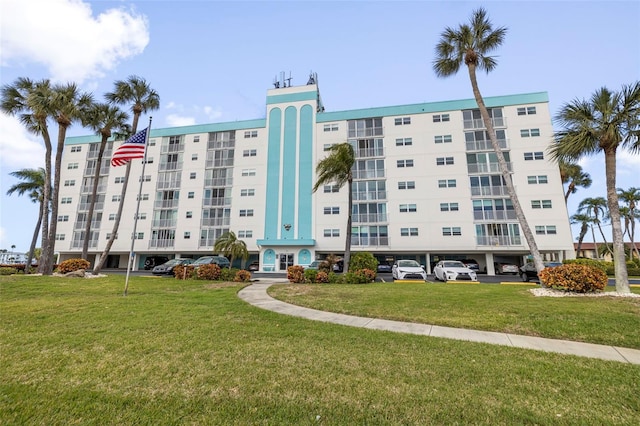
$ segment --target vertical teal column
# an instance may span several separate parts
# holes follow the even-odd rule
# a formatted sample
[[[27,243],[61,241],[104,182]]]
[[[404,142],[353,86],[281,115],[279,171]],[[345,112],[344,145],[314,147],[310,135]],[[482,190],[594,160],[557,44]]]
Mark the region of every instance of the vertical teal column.
[[[314,171],[313,162],[313,134],[314,122],[313,107],[309,105],[304,105],[300,111],[300,144],[298,180],[299,184],[298,191],[298,237],[304,239],[309,239],[313,238],[312,231],[312,192]]]
[[[297,163],[297,109],[292,106],[285,108],[284,133],[283,153],[282,176],[282,198],[281,202],[282,224],[288,224],[292,226],[288,229],[282,228],[282,239],[292,239],[296,236],[295,221],[295,214],[296,210],[295,201],[295,191],[297,179],[296,173]]]
[[[282,111],[278,108],[273,108],[269,114],[269,121],[267,167],[266,188],[264,239],[278,239],[278,223],[279,200],[280,150],[280,144],[282,129],[281,121],[282,117]]]

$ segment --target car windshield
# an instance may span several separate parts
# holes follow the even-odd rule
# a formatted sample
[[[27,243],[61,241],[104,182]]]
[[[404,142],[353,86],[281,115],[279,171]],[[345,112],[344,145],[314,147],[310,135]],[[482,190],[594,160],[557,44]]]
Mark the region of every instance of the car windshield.
[[[447,261],[449,262],[444,262],[443,265],[445,267],[449,267],[464,268],[466,267],[462,262],[458,261]]]
[[[165,266],[173,266],[177,265],[181,263],[183,259],[173,259],[168,261],[163,264]]]
[[[554,267],[562,265],[562,263],[560,262],[545,262],[544,265],[546,267]]]
[[[194,262],[194,265],[198,265],[207,264],[211,262],[212,258],[210,257],[203,257],[201,258],[200,258]]]
[[[398,261],[398,266],[401,267],[420,267],[420,264],[417,262],[413,260],[402,260]]]

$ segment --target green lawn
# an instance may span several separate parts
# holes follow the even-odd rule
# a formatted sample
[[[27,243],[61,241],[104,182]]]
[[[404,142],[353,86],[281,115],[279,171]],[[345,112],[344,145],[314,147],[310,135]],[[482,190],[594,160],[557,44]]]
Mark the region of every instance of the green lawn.
[[[493,331],[570,340],[640,349],[640,298],[614,298],[567,297],[563,298],[535,297],[528,291],[534,286],[448,284],[440,283],[377,283],[370,285],[281,285],[271,287],[268,291],[271,296],[295,304],[322,310],[361,316],[473,329]],[[634,288],[633,292],[640,293],[640,289]]]
[[[241,285],[177,281],[163,278],[131,277],[128,296],[123,298],[124,276],[93,279],[12,276],[0,278],[0,424],[66,425],[71,424],[163,425],[170,424],[217,425],[311,425],[538,424],[543,425],[588,424],[637,425],[640,418],[640,366],[505,347],[347,327],[279,315],[249,305],[236,297]],[[352,288],[379,290],[373,286],[348,286]]]

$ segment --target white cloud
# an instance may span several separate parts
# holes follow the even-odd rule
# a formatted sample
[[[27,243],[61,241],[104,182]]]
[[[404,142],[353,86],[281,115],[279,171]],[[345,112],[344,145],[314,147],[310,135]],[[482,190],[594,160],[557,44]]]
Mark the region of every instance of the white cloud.
[[[205,106],[203,109],[204,113],[207,117],[210,120],[214,120],[218,119],[222,116],[222,112],[220,107],[215,108],[210,106]]]
[[[171,114],[166,117],[167,123],[169,127],[176,127],[192,125],[196,124],[196,121],[194,117],[180,116],[176,114]]]
[[[0,139],[0,166],[3,170],[3,174],[24,168],[44,167],[45,152],[42,140],[39,136],[28,133],[22,124],[15,118],[0,112],[0,133],[2,136]]]
[[[90,4],[77,0],[50,0],[34,2],[22,0],[3,0],[3,11],[0,23],[1,27],[2,66],[24,62],[42,64],[49,70],[53,81],[73,81],[80,83],[87,79],[104,76],[104,71],[112,69],[123,59],[140,54],[149,42],[149,27],[146,17],[126,8],[110,9],[94,17]]]
[[[637,174],[640,169],[640,153],[633,154],[627,150],[622,150],[617,152],[617,161],[618,165],[629,169],[628,173],[632,173]]]

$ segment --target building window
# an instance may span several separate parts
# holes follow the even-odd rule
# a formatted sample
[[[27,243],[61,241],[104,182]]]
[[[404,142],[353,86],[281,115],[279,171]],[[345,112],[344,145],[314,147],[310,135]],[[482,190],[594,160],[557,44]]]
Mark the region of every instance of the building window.
[[[239,231],[238,232],[238,238],[252,238],[252,230],[241,230]]]
[[[194,154],[192,154],[192,161],[196,161],[198,158],[198,154],[196,153]]]
[[[443,227],[442,230],[442,235],[445,236],[461,236],[461,228],[459,227]]]
[[[331,206],[333,207],[324,207],[324,214],[327,215],[335,215],[340,214],[340,208],[336,206]]]
[[[75,180],[65,180],[64,182],[64,186],[67,187],[75,186]]]
[[[78,169],[78,163],[69,163],[68,165],[68,169],[70,170],[74,169]]]
[[[542,175],[534,176],[536,175],[532,176],[528,176],[527,178],[528,184],[547,184],[548,180],[547,175]]]
[[[323,127],[324,132],[327,132],[338,131],[339,129],[338,123],[334,123],[330,124],[325,124]]]
[[[125,178],[123,177],[115,177],[115,182],[116,184],[120,184],[125,182]]]
[[[138,200],[139,199],[144,201],[149,200],[149,194],[142,194],[136,198]]]
[[[121,196],[119,195],[113,195],[112,198],[112,202],[119,202],[121,198]]]
[[[241,175],[244,176],[256,176],[256,170],[254,169],[243,169]]]
[[[188,192],[188,199],[193,199],[195,197],[195,193],[193,192]]]
[[[415,189],[415,181],[400,181],[402,182],[398,182],[398,189],[402,190],[407,189]]]
[[[190,178],[191,180],[196,179],[197,173],[195,172],[191,172],[190,174]]]
[[[187,211],[186,214],[186,218],[192,218],[193,212],[191,211]]]
[[[531,200],[531,207],[535,209],[548,209],[552,208],[552,201],[550,200]]]
[[[144,232],[139,232],[137,233],[136,234],[136,238],[134,239],[142,240],[140,239],[144,239]]]
[[[323,192],[326,193],[338,193],[340,189],[341,188],[337,185],[324,185],[323,188]]]
[[[434,136],[434,141],[436,144],[445,143],[451,143],[452,141],[452,135],[436,135],[438,136]]]
[[[252,130],[254,131],[245,131],[244,134],[244,138],[255,138],[259,135],[258,134],[257,130]]]
[[[81,148],[83,147],[80,146],[72,146],[70,151],[73,152],[81,152]]]
[[[525,152],[524,155],[524,159],[525,161],[538,160],[542,160],[544,159],[544,155],[543,152]]]
[[[323,151],[328,152],[326,151],[330,151],[332,146],[336,144],[324,144],[323,147]]]
[[[61,199],[61,204],[71,204],[72,202],[72,198],[70,197],[64,197],[62,198]]]
[[[536,108],[535,106],[532,106],[528,107],[521,107],[517,108],[517,115],[535,115],[536,113]]]
[[[111,238],[112,233],[111,235],[111,233],[107,233],[106,236],[106,240],[110,240]],[[118,238],[118,236],[117,233],[114,239],[115,240],[119,239]]]
[[[411,146],[412,144],[412,138],[397,138],[395,142],[396,144],[396,146]]]
[[[400,229],[401,233],[401,236],[418,236],[418,228],[402,228]]]
[[[151,175],[146,175],[142,178],[143,177],[139,178],[139,182],[142,181],[146,182],[150,182],[151,180]]]
[[[249,150],[243,150],[243,157],[255,157],[257,154],[257,150],[255,149],[251,149]]]
[[[521,137],[535,137],[540,136],[540,130],[537,128],[533,128],[535,129],[520,129]]]
[[[339,237],[340,235],[340,230],[338,229],[324,229],[323,231],[324,237]]]
[[[459,204],[457,203],[452,203],[454,202],[450,203],[440,203],[440,211],[459,211]]]
[[[67,215],[61,215],[59,216],[58,217],[58,222],[68,222],[69,220],[69,216]]]
[[[145,213],[139,213],[138,215],[138,219],[141,220],[146,220],[147,218],[147,214]]]
[[[108,219],[110,221],[112,221],[116,219],[117,216],[114,212],[113,214],[109,214]]]
[[[200,140],[200,136],[198,135],[193,137],[193,141],[194,143],[198,143]]]
[[[243,209],[239,210],[239,216],[242,217],[253,217],[254,215],[254,210],[252,209]]]
[[[537,235],[553,235],[557,234],[556,226],[552,225],[549,225],[545,226],[535,226],[535,231]]]
[[[255,194],[255,189],[241,189],[241,196],[254,196]]]
[[[188,231],[184,232],[184,239],[190,239],[190,233],[191,232]]]
[[[402,212],[416,212],[417,210],[416,204],[400,204],[399,207],[399,211]]]
[[[56,234],[55,236],[55,240],[58,241],[64,241],[65,239],[65,234]]]
[[[411,117],[404,117],[400,118],[395,118],[394,123],[396,126],[399,125],[406,125],[411,124]]]
[[[453,165],[454,163],[454,157],[438,157],[436,160],[436,164],[440,166],[441,165]]]
[[[458,185],[457,184],[455,179],[451,179],[447,180],[438,180],[438,187],[441,188],[454,188]]]
[[[438,115],[433,115],[433,122],[449,122],[450,120],[450,115],[448,114],[436,114]]]
[[[412,159],[410,160],[397,160],[397,166],[398,168],[413,167],[414,164]]]

